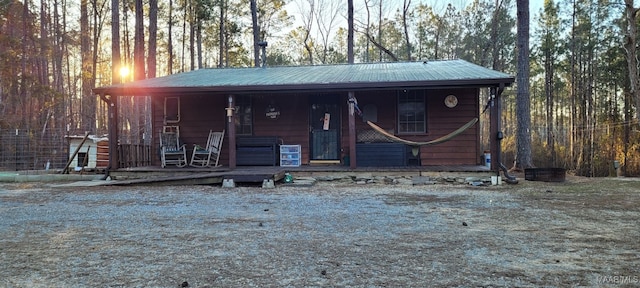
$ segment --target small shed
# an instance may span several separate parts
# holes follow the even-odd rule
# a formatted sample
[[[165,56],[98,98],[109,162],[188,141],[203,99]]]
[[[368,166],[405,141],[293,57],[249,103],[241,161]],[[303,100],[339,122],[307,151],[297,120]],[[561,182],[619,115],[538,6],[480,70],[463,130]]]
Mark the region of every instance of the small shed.
[[[67,137],[69,141],[69,159],[72,161],[69,167],[103,169],[106,168],[108,164],[109,154],[109,149],[108,138],[104,136],[89,135],[83,144],[84,135],[69,135]],[[76,155],[73,154],[77,151]]]

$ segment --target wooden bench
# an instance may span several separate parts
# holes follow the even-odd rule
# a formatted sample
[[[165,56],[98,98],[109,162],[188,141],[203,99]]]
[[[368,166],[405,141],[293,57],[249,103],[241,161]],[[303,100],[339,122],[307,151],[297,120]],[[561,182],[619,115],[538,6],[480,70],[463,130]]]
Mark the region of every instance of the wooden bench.
[[[276,166],[278,162],[278,157],[279,141],[278,137],[272,136],[240,136],[236,138],[236,165],[241,166]]]

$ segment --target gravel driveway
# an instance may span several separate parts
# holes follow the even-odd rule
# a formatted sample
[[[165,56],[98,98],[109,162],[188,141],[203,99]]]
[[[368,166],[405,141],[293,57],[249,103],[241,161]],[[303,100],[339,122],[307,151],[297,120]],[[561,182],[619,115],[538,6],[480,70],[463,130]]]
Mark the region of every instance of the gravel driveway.
[[[488,187],[442,184],[422,186],[371,184],[361,185],[321,182],[311,187],[277,186],[274,190],[255,187],[184,186],[156,187],[151,186],[66,188],[17,184],[0,186],[0,286],[7,287],[440,287],[504,287],[581,286],[630,287],[640,285],[640,250],[638,221],[640,217],[640,181],[625,181],[614,179],[584,179],[565,183],[547,183],[523,181],[519,184]]]

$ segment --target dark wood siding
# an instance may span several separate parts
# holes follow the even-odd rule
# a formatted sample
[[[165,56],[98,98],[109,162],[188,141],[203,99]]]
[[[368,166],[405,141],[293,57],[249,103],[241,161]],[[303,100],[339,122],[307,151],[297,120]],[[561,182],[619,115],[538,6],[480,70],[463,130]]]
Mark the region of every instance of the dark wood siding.
[[[180,135],[181,141],[186,145],[189,161],[194,144],[203,146],[206,144],[209,130],[220,131],[226,128],[226,105],[227,97],[223,95],[200,95],[194,96],[180,96],[180,119],[179,123],[172,123],[167,125],[176,125],[180,127]],[[161,165],[158,152],[159,148],[159,143],[158,136],[164,125],[164,96],[158,96],[152,98],[154,132],[153,149],[152,151],[156,151],[153,156],[153,165]],[[220,156],[221,163],[228,164],[228,158],[227,135],[225,135],[221,157]]]
[[[301,145],[302,164],[307,164],[309,161],[309,137],[308,96],[297,94],[267,94],[263,95],[254,95],[252,103],[253,111],[253,119],[254,135],[259,136],[277,136],[283,141],[279,144],[296,145]],[[275,119],[268,118],[265,113],[270,104],[280,109],[280,115]]]
[[[397,135],[404,139],[415,141],[429,141],[445,135],[455,130],[479,115],[478,89],[458,89],[456,90],[426,90],[427,120],[427,134]],[[479,139],[478,137],[479,125],[477,124],[451,140],[441,144],[430,146],[421,146],[420,151],[421,165],[475,165],[480,163]],[[394,89],[389,91],[359,92],[356,95],[360,109],[369,104],[374,104],[377,108],[377,125],[387,130],[397,131],[397,93]],[[344,108],[343,117],[343,150],[348,152],[348,137],[347,112]],[[450,94],[454,94],[458,99],[458,105],[453,108],[449,108],[444,105],[444,98]],[[371,128],[356,115],[356,131],[363,131]],[[346,97],[342,103],[346,103]]]
[[[308,164],[310,159],[309,130],[309,98],[311,94],[292,93],[282,94],[269,93],[252,95],[253,122],[253,136],[277,136],[282,140],[282,144],[300,144],[302,149],[302,164]],[[452,90],[426,90],[427,124],[427,133],[408,135],[397,135],[402,138],[415,141],[429,141],[450,133],[479,115],[478,89],[466,89]],[[190,154],[194,144],[205,145],[209,130],[220,131],[227,129],[226,112],[227,95],[206,95],[180,95],[180,107],[181,119],[179,123],[182,141],[186,144]],[[452,140],[438,145],[420,147],[421,165],[475,165],[480,163],[479,125],[477,124]],[[357,92],[356,96],[360,109],[371,103],[377,107],[377,124],[384,129],[397,131],[397,90],[383,90],[380,91]],[[164,125],[164,96],[152,97],[154,131],[153,144],[153,165],[160,165],[158,150],[159,145],[158,134]],[[338,94],[341,107],[341,143],[342,157],[349,154],[349,142],[347,92]],[[444,98],[451,93],[458,97],[458,106],[448,109],[444,104]],[[224,141],[220,162],[223,165],[228,165],[228,133]],[[281,113],[276,119],[271,119],[265,114],[269,105],[277,107]],[[360,116],[356,116],[356,131],[371,130]]]
[[[465,124],[469,121],[478,116],[479,111],[478,89],[461,89],[457,90],[427,90],[427,99],[428,112],[427,112],[429,135],[428,140],[435,139],[452,132]],[[456,137],[449,141],[438,145],[428,146],[422,146],[420,152],[422,165],[474,165],[480,163],[479,138],[478,139],[479,124],[476,124]],[[458,105],[453,108],[449,108],[444,105],[444,98],[451,94],[455,95],[458,99]]]

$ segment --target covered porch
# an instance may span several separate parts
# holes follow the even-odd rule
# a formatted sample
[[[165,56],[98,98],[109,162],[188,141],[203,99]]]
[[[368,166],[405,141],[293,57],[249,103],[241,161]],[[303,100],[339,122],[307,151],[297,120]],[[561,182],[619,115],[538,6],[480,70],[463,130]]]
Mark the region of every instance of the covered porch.
[[[459,60],[444,61],[401,63],[367,63],[351,65],[330,65],[303,67],[280,67],[233,69],[205,69],[163,77],[93,89],[110,107],[110,138],[118,140],[118,114],[120,96],[150,96],[152,105],[151,164],[136,168],[122,166],[121,153],[110,153],[108,175],[115,177],[126,177],[122,174],[170,174],[176,177],[212,174],[208,181],[215,182],[234,172],[239,176],[256,166],[276,181],[285,173],[362,173],[396,171],[405,173],[446,172],[500,172],[500,95],[514,81],[512,76]],[[224,141],[215,161],[220,167],[189,168],[189,158],[198,145],[204,145],[211,131],[224,132]],[[156,153],[163,146],[161,134],[168,127],[180,127],[180,139],[173,142],[178,152],[178,161],[167,164],[164,152]],[[494,159],[486,168],[482,157],[484,151],[490,151]],[[110,151],[120,151],[119,141],[109,141]],[[476,124],[481,111],[489,111],[490,117]],[[486,107],[480,104],[480,97],[489,97]],[[376,132],[375,140],[361,136]],[[489,140],[487,146],[481,143],[481,136]],[[479,126],[489,127],[485,133]]]

